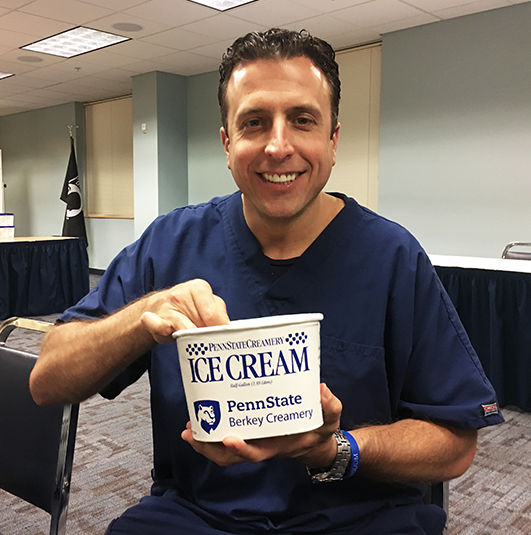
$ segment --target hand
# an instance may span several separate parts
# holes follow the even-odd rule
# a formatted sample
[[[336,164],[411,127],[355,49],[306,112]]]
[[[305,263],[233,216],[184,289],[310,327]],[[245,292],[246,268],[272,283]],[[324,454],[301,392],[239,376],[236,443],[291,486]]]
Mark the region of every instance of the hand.
[[[180,436],[193,447],[195,451],[203,455],[220,466],[226,466],[246,462],[258,462],[275,457],[284,457],[295,458],[311,468],[324,467],[331,465],[337,453],[337,445],[333,435],[334,431],[338,428],[342,409],[342,405],[339,399],[335,397],[324,383],[321,383],[321,402],[323,413],[323,425],[315,430],[297,434],[270,438],[256,439],[245,441],[237,437],[229,436],[222,441],[213,443],[197,441],[193,438],[190,421]]]
[[[140,318],[142,326],[150,333],[156,343],[169,343],[173,341],[171,336],[176,330],[207,326],[229,324],[229,319],[224,301],[214,294],[208,282],[200,279],[195,279],[149,295],[145,297],[144,310]]]

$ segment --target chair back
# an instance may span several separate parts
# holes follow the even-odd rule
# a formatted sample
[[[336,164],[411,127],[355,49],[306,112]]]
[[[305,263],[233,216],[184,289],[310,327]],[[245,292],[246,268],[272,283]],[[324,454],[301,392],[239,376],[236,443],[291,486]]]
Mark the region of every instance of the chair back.
[[[531,260],[531,242],[522,242],[516,241],[510,243],[506,245],[502,253],[502,258],[512,259],[527,260]]]
[[[443,531],[443,535],[446,535],[447,531],[449,511],[449,484],[448,480],[443,482],[434,482],[429,485],[424,496],[424,503],[427,505],[436,505],[442,508],[445,512],[447,516],[446,525]]]
[[[64,534],[65,528],[72,466],[77,425],[78,405],[60,405],[41,407],[35,404],[29,390],[29,375],[35,363],[37,355],[29,351],[12,348],[6,345],[7,336],[16,327],[35,328],[17,320],[10,319],[0,325],[0,436],[0,488],[46,511],[51,515],[50,524],[50,535]]]

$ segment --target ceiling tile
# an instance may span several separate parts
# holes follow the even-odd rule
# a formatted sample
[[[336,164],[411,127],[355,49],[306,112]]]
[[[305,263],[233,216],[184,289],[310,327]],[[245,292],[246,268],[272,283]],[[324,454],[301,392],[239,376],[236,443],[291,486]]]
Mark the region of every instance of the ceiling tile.
[[[219,59],[203,56],[189,52],[178,52],[165,57],[159,58],[149,62],[136,62],[125,65],[124,68],[137,70],[140,73],[147,72],[155,70],[183,75],[188,75],[197,74],[203,72],[208,72],[217,70],[219,63]]]
[[[0,62],[2,72],[10,73],[18,75],[23,73],[30,72],[36,70],[36,66],[32,64],[26,64],[21,62],[4,60]]]
[[[504,7],[510,5],[509,0],[477,0],[461,6],[448,7],[448,8],[437,10],[436,14],[446,19],[472,14],[482,11]]]
[[[225,52],[229,46],[231,46],[234,40],[231,39],[221,41],[208,45],[194,48],[193,51],[194,53],[209,57],[220,61],[222,56]]]
[[[316,10],[322,13],[328,13],[356,5],[366,3],[372,0],[294,0],[293,4],[294,3],[306,8],[311,8]]]
[[[216,15],[218,12],[210,8],[184,0],[150,0],[150,1],[126,10],[125,13],[161,23],[166,24],[170,21],[173,26],[178,26]]]
[[[374,29],[378,30],[381,35],[388,33],[404,29],[440,21],[441,17],[429,14],[424,14],[404,19],[390,22],[373,26]]]
[[[135,61],[128,63],[123,67],[133,72],[132,76],[136,76],[142,74],[155,71],[169,72],[173,72],[171,66],[158,60],[149,60]]]
[[[297,22],[297,29],[305,29],[313,35],[327,41],[339,34],[345,34],[349,32],[354,33],[356,29],[360,29],[360,27],[351,22],[344,21],[339,18],[334,18],[329,15],[320,15],[320,16],[304,19]],[[286,25],[288,28],[290,25]]]
[[[343,34],[338,34],[329,39],[329,43],[337,50],[341,50],[348,49],[365,44],[374,42],[380,40],[381,36],[376,29],[361,28],[359,29],[354,29]]]
[[[212,44],[218,40],[214,37],[189,31],[183,28],[174,28],[174,29],[163,32],[144,38],[145,41],[155,44],[168,47],[177,50],[188,50],[197,47]]]
[[[419,8],[423,10],[431,13],[447,8],[466,4],[471,2],[473,0],[407,0],[407,3],[411,5]]]
[[[23,45],[27,44],[33,40],[36,37],[21,31],[11,31],[7,29],[2,29],[0,32],[0,46],[10,47],[8,49],[17,48]]]
[[[420,15],[423,12],[414,7],[405,4],[397,0],[374,0],[373,2],[357,5],[353,7],[334,12],[330,16],[334,18],[339,18],[345,21],[349,21],[360,27],[369,27],[390,22]]]
[[[125,62],[129,60],[126,56],[122,56],[118,54],[109,51],[110,46],[106,48],[97,50],[84,54],[80,55],[75,58],[75,65],[76,65],[82,68],[87,65],[97,65],[101,71],[106,68],[120,67]],[[119,44],[113,46],[118,47],[121,45]]]
[[[92,100],[95,98],[94,91],[98,80],[91,76],[81,79],[64,82],[63,81],[59,87],[61,93],[72,94],[74,100]],[[101,92],[101,84],[99,89]]]
[[[3,7],[11,9],[15,9],[29,3],[29,0],[0,0],[0,6]]]
[[[109,69],[101,71],[95,75],[96,77],[111,81],[116,81],[125,83],[130,81],[131,77],[137,74],[136,71],[125,68],[113,69]]]
[[[69,0],[66,2],[63,0],[37,0],[27,5],[20,8],[19,11],[57,20],[71,23],[77,25],[85,24],[90,21],[110,14],[114,11],[102,7],[88,4],[75,0]]]
[[[172,24],[165,24],[137,17],[124,13],[114,13],[112,15],[96,20],[91,23],[92,28],[115,33],[137,39],[156,33],[170,29],[175,26]],[[142,29],[137,31],[131,31],[117,30],[112,25],[117,23],[130,23],[142,26]]]
[[[83,0],[85,3],[105,7],[112,7],[113,10],[120,11],[139,5],[148,1],[149,0]]]
[[[17,11],[13,11],[0,17],[0,28],[8,30],[15,28],[23,29],[24,33],[37,38],[47,37],[61,32],[71,28],[71,24],[55,21],[41,17]]]
[[[196,32],[204,35],[208,35],[220,40],[225,39],[234,39],[251,31],[258,31],[267,29],[267,26],[262,26],[225,14],[220,15],[185,25],[186,30]]]
[[[91,63],[85,62],[80,64],[79,59],[83,57],[81,56],[75,58],[71,58],[64,61],[42,69],[38,69],[32,73],[43,77],[49,77],[54,78],[60,81],[65,81],[75,79],[95,74],[107,68],[97,63]]]
[[[23,74],[17,75],[16,79],[17,83],[24,87],[32,89],[37,89],[41,87],[47,87],[57,83],[57,80],[53,80],[37,77],[39,76],[33,76],[34,70],[29,74]]]
[[[302,9],[301,6],[292,1],[280,0],[268,0],[267,2],[259,1],[233,9],[230,14],[235,17],[259,24],[268,28],[287,24],[299,20],[319,15],[322,11],[309,7]]]
[[[4,98],[4,96],[8,95],[13,94],[13,90],[20,92],[23,90],[28,90],[31,86],[24,82],[21,76],[18,75],[13,77],[0,80],[0,98]]]
[[[174,49],[158,45],[142,40],[133,40],[122,43],[120,47],[115,47],[112,52],[117,55],[124,56],[141,60],[144,59],[154,58],[166,55],[173,52]]]
[[[11,86],[6,85],[8,79],[2,79],[0,82],[0,101],[8,97],[19,94],[23,90],[27,90],[26,86],[18,85],[9,85]]]
[[[2,54],[2,62],[7,61],[15,62],[24,67],[30,67],[34,69],[40,68],[47,65],[51,65],[65,60],[62,57],[16,48]],[[28,61],[20,60],[20,58],[30,58],[38,61]]]
[[[219,59],[215,59],[190,52],[179,52],[162,59],[164,59],[172,68],[172,72],[187,76],[217,70],[219,65]]]
[[[53,105],[59,103],[66,102],[65,98],[69,97],[68,96],[52,89],[45,88],[37,90],[32,90],[27,92],[27,99],[34,98],[41,101],[49,102]]]

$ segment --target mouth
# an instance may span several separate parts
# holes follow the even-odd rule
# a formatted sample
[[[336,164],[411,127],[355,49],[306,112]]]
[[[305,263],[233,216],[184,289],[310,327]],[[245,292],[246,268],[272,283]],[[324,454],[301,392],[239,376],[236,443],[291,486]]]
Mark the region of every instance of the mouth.
[[[268,182],[276,184],[289,184],[293,182],[301,173],[297,172],[291,173],[283,173],[279,174],[275,173],[261,173],[261,177]]]

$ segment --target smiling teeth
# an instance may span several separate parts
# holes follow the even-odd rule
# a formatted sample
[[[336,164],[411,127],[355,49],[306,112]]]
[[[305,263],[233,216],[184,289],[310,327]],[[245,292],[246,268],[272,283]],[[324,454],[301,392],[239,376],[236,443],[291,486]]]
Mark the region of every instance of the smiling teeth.
[[[271,174],[263,173],[262,176],[269,182],[281,184],[285,183],[289,183],[293,181],[298,177],[298,173],[281,174]]]

